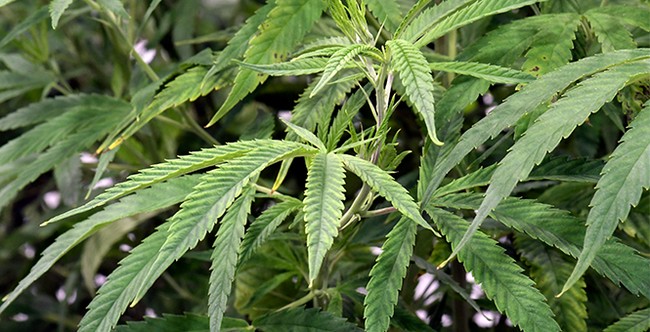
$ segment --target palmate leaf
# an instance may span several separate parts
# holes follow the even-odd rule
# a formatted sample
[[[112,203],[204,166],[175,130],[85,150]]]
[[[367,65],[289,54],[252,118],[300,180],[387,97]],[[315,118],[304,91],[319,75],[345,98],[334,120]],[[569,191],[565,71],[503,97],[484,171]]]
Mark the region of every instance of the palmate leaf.
[[[421,226],[436,233],[430,225],[425,221],[420,213],[417,205],[404,187],[394,180],[390,175],[380,168],[368,161],[349,155],[338,155],[342,160],[346,168],[353,172],[374,190],[378,192],[383,197],[387,199],[401,214],[415,222]]]
[[[457,61],[455,62],[435,62],[429,63],[429,68],[433,70],[457,73],[458,74],[472,76],[496,83],[512,84],[527,83],[534,80],[534,77],[526,73],[514,69],[476,62],[463,62]]]
[[[442,145],[436,135],[435,118],[434,114],[433,79],[429,66],[423,54],[412,44],[404,40],[397,39],[388,41],[386,45],[391,54],[391,67],[398,75],[402,84],[405,88],[405,93],[425,122],[429,138],[437,145]]]
[[[271,146],[264,145],[244,156],[230,161],[225,165],[202,176],[201,181],[188,196],[178,212],[155,233],[148,237],[123,260],[123,266],[117,269],[109,276],[109,280],[100,290],[89,306],[89,310],[80,323],[80,331],[111,330],[129,303],[140,298],[159,276],[171,263],[197,244],[212,228],[217,220],[240,193],[243,187],[269,164],[292,153],[312,151],[300,144],[289,142],[282,144],[270,142]],[[111,278],[116,281],[110,282]]]
[[[277,0],[275,6],[269,13],[266,20],[260,26],[259,33],[249,42],[249,46],[245,53],[245,62],[255,64],[267,64],[282,61],[302,39],[314,23],[320,17],[325,6],[323,1],[299,0]],[[243,69],[238,72],[232,89],[225,102],[210,121],[208,126],[214,124],[247,95],[265,80],[265,76],[248,69]]]
[[[489,16],[509,11],[518,8],[533,4],[544,0],[484,0],[480,1],[473,1],[467,5],[458,9],[448,16],[443,19],[426,31],[423,37],[413,43],[418,49],[430,43],[436,39],[457,28],[467,25],[480,19]]]
[[[242,241],[240,249],[238,266],[241,266],[253,256],[259,248],[263,245],[282,222],[292,213],[302,208],[302,201],[292,198],[288,198],[284,201],[276,204],[266,210],[253,222],[247,230]]]
[[[309,271],[309,281],[311,285],[319,274],[324,257],[332,245],[333,239],[337,236],[340,219],[344,208],[345,192],[344,183],[345,173],[341,159],[330,153],[322,152],[314,156],[309,167],[303,204],[305,227],[307,235],[307,244]]]
[[[646,102],[644,107],[631,124],[629,129],[623,136],[620,144],[613,152],[611,158],[604,167],[602,176],[596,187],[596,192],[590,203],[591,208],[587,218],[587,231],[585,237],[584,246],[574,270],[566,284],[563,291],[570,287],[587,269],[604,243],[611,236],[619,222],[627,218],[631,205],[636,205],[639,201],[642,191],[650,188],[650,102]],[[646,64],[647,69],[650,73],[650,66]]]
[[[553,314],[544,297],[534,286],[534,282],[522,274],[522,270],[511,257],[507,256],[497,242],[491,239],[481,232],[477,232],[472,235],[471,241],[458,252],[459,260],[481,285],[487,296],[494,301],[498,310],[506,315],[513,324],[525,331],[560,331],[560,328],[553,319]],[[451,244],[456,247],[467,230],[469,225],[464,219],[454,214],[440,209],[428,207],[426,210],[430,215]]]
[[[84,240],[101,229],[114,221],[134,215],[157,210],[168,207],[181,201],[191,192],[192,187],[198,184],[198,176],[190,175],[155,185],[148,189],[143,190],[131,196],[127,196],[114,205],[110,205],[106,209],[95,214],[83,221],[76,223],[72,228],[56,238],[52,245],[43,251],[42,256],[32,268],[28,275],[21,280],[16,288],[4,298],[4,302],[0,308],[0,312],[4,311],[15,299],[35,281],[47,271],[64,255]]]
[[[364,301],[365,331],[382,332],[388,330],[390,319],[393,315],[398,298],[398,294],[410,262],[417,231],[417,224],[408,218],[402,217],[392,230],[388,233],[386,241],[382,247],[382,251],[370,273],[370,280],[366,288],[368,292]]]
[[[507,197],[519,181],[525,179],[535,165],[541,162],[545,155],[556,147],[562,138],[569,136],[576,126],[584,122],[591,113],[599,110],[603,105],[614,97],[618,91],[624,87],[628,81],[645,74],[650,74],[650,60],[644,60],[618,66],[598,74],[580,83],[574,88],[570,90],[544,113],[536,121],[515,144],[503,159],[492,177],[484,199],[468,231],[452,254],[452,258],[457,252],[471,237],[471,233],[475,232],[486,217],[499,203],[503,198]]]
[[[131,175],[127,181],[118,184],[110,188],[87,203],[79,207],[59,215],[45,222],[44,224],[55,222],[77,214],[82,213],[101,206],[112,200],[125,196],[138,190],[163,181],[219,164],[223,162],[243,155],[253,150],[258,147],[273,144],[272,140],[254,140],[252,141],[243,141],[201,150],[188,155],[159,164],[154,165],[149,168],[143,169],[137,174]]]
[[[572,56],[573,41],[576,36],[575,34],[581,22],[581,15],[570,13],[560,14],[554,16],[554,24],[544,25],[535,37],[530,49],[525,56],[527,60],[522,66],[522,70],[530,73],[536,76],[540,76],[556,69],[568,63]]]
[[[188,250],[192,249],[213,227],[217,220],[240,194],[243,187],[269,165],[283,159],[293,157],[314,154],[315,150],[299,143],[276,141],[267,146],[262,146],[239,158],[228,161],[217,169],[209,172],[202,177],[202,181],[187,198],[181,206],[181,210],[173,216],[168,237],[151,267],[143,279],[138,282],[139,286],[138,291],[134,298],[134,303],[138,302],[153,283],[174,261],[178,259]]]
[[[563,331],[587,331],[587,325],[585,321],[587,317],[587,310],[585,304],[587,300],[584,280],[579,280],[561,299],[554,296],[559,293],[564,283],[570,274],[572,269],[572,264],[562,257],[560,253],[552,248],[525,236],[518,236],[515,240],[515,244],[529,266],[531,266],[530,276],[536,282],[536,286],[546,298],[555,316],[555,319],[562,328]]]
[[[57,26],[60,18],[64,12],[69,6],[73,1],[74,0],[52,0],[49,6],[50,14],[52,21],[52,29],[56,29]]]
[[[211,272],[209,283],[208,314],[210,318],[210,331],[219,331],[219,327],[222,325],[223,315],[227,308],[227,301],[231,292],[232,284],[234,279],[240,245],[245,229],[246,222],[249,214],[251,205],[254,199],[255,190],[254,186],[249,185],[242,194],[232,205],[221,221],[215,242],[213,246]]]
[[[372,13],[384,27],[384,28],[390,32],[395,32],[397,28],[402,20],[400,6],[397,0],[366,0],[366,4],[369,9]]]
[[[251,64],[243,62],[238,62],[241,66],[267,75],[276,76],[292,76],[305,75],[317,73],[324,71],[324,68],[327,63],[327,59],[318,57],[310,57],[308,58],[301,58],[292,60],[292,61],[273,64]]]
[[[507,198],[495,208],[491,215],[502,224],[559,249],[566,254],[576,258],[580,255],[581,249],[584,239],[585,230],[583,221],[570,215],[567,211],[556,209],[551,206],[531,200],[525,200],[514,198]],[[608,239],[591,264],[595,271],[608,278],[617,285],[621,284],[634,294],[640,294],[650,299],[650,280],[645,276],[650,275],[650,265],[647,259],[637,254],[634,249],[623,244],[614,239]],[[482,198],[482,194],[455,194],[437,198],[431,203],[440,206],[462,209],[476,210],[480,205]],[[634,269],[629,268],[634,265]]]
[[[360,331],[356,326],[348,322],[343,318],[337,317],[326,311],[320,311],[316,308],[306,309],[301,307],[297,308],[271,313],[253,320],[253,326],[265,332],[355,332]]]
[[[618,64],[649,57],[646,49],[618,51],[594,56],[566,65],[561,69],[545,75],[541,78],[530,83],[517,93],[498,106],[487,116],[478,122],[463,134],[457,145],[441,160],[436,164],[430,180],[426,185],[422,198],[422,206],[427,205],[434,191],[448,172],[454,167],[473,149],[491,138],[500,134],[502,130],[512,125],[529,110],[544,102],[549,101],[553,95],[569,86],[572,82],[607,68]]]
[[[650,308],[646,308],[637,311],[623,318],[605,329],[604,332],[644,332],[650,330]]]
[[[312,97],[318,93],[326,85],[343,69],[351,64],[358,55],[367,55],[381,58],[381,53],[375,47],[362,44],[355,44],[353,45],[347,46],[335,52],[328,60],[323,73],[319,79],[317,85],[310,91],[310,97]]]

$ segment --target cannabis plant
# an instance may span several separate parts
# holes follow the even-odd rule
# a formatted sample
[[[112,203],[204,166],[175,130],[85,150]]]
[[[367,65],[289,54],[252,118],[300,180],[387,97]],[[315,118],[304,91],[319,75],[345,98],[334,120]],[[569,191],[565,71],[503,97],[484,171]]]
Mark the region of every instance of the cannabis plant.
[[[487,326],[497,330],[548,331],[644,331],[650,327],[650,48],[650,6],[647,1],[507,0],[271,0],[259,2],[73,0],[25,1],[0,0],[0,24],[8,30],[0,39],[0,88],[2,144],[0,151],[0,207],[3,211],[3,289],[8,292],[0,307],[7,328],[149,331],[385,331],[478,330]],[[30,251],[43,250],[35,264],[16,260]],[[63,203],[40,203],[45,196],[59,193]],[[98,193],[106,179],[119,182]],[[60,284],[57,306],[51,295]]]

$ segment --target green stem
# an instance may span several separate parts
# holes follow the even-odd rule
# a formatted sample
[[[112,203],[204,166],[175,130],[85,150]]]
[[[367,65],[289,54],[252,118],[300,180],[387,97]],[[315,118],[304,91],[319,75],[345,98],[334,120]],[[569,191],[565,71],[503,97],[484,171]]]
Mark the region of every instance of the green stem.
[[[388,207],[369,211],[367,211],[359,213],[359,215],[363,218],[368,218],[389,214],[397,211],[397,209],[396,208],[391,206],[392,207]]]
[[[311,291],[308,294],[303,297],[280,308],[279,311],[295,308],[304,304],[308,302],[314,298],[315,296],[315,292]]]

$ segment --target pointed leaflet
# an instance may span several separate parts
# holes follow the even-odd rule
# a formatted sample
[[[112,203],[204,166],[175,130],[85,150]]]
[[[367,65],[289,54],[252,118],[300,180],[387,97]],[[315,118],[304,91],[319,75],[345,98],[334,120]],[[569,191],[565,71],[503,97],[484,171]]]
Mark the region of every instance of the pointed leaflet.
[[[364,301],[364,307],[365,329],[372,332],[376,331],[381,332],[388,330],[390,319],[393,315],[394,310],[406,271],[409,266],[417,231],[417,224],[403,216],[389,233],[375,264],[370,273],[370,280],[367,286],[367,294]]]
[[[365,0],[366,4],[369,9],[378,20],[379,24],[384,26],[384,29],[391,33],[395,32],[397,28],[402,20],[402,14],[400,8],[400,4],[395,0]]]
[[[48,16],[48,8],[44,6],[27,17],[23,19],[20,23],[14,25],[14,26],[10,31],[6,32],[5,36],[0,40],[0,49],[4,48],[8,44],[21,34],[27,31],[35,25],[46,19]]]
[[[531,268],[530,273],[531,278],[536,282],[536,286],[544,295],[552,310],[555,315],[555,319],[562,328],[563,331],[587,331],[587,325],[585,321],[587,317],[587,311],[586,307],[587,297],[584,280],[579,280],[561,299],[554,296],[561,290],[562,286],[570,274],[572,269],[573,264],[569,262],[556,250],[526,236],[522,235],[517,235],[515,239],[515,244],[524,259]]]
[[[611,158],[604,167],[602,177],[596,186],[597,190],[590,204],[592,207],[587,218],[587,231],[585,237],[584,246],[572,275],[567,282],[563,291],[569,288],[587,269],[606,240],[611,236],[619,222],[627,217],[631,205],[636,205],[640,199],[642,191],[650,188],[650,102],[646,102],[645,106],[630,125],[630,129],[623,136],[620,144],[613,152]],[[650,71],[650,65],[646,70]]]
[[[313,145],[323,152],[327,152],[327,149],[322,141],[315,135],[310,131],[304,128],[283,120],[283,124],[284,122],[290,130],[296,134],[305,141]]]
[[[112,187],[82,206],[69,211],[55,217],[45,222],[45,224],[52,223],[106,204],[108,202],[154,184],[160,182],[209,167],[214,166],[223,162],[243,155],[251,151],[260,146],[272,144],[271,140],[255,140],[253,141],[243,141],[201,150],[163,163],[154,165],[149,168],[143,169],[139,173],[129,176],[127,180]]]
[[[491,214],[493,218],[505,225],[556,248],[575,258],[579,257],[584,239],[585,229],[583,220],[571,216],[567,211],[556,209],[549,205],[539,203],[533,200],[525,200],[514,198],[507,198],[499,204]],[[650,298],[650,279],[646,277],[650,274],[650,261],[640,255],[632,248],[625,245],[614,239],[609,239],[598,253],[592,264],[593,269],[601,275],[608,278],[615,284],[624,286],[632,293]],[[462,209],[476,210],[480,205],[482,198],[482,194],[453,194],[433,200],[434,205]],[[629,269],[632,265],[635,269]]]
[[[301,40],[321,14],[324,9],[324,1],[302,0],[277,0],[276,5],[269,13],[266,20],[260,25],[259,34],[253,37],[245,54],[245,62],[255,64],[267,64],[282,61]],[[247,95],[265,80],[265,76],[245,68],[240,70],[235,79],[234,85],[227,99],[209,123],[208,126],[214,124]]]
[[[464,133],[456,146],[440,161],[436,165],[422,197],[422,205],[427,206],[432,194],[447,173],[454,167],[473,149],[489,139],[497,136],[504,129],[515,124],[517,120],[532,108],[551,99],[551,97],[575,81],[599,71],[618,64],[649,57],[648,50],[641,50],[620,51],[597,55],[566,65],[562,69],[548,74],[537,80],[530,83],[519,92],[510,97],[503,103],[498,106],[487,116],[481,120]]]
[[[317,85],[311,90],[310,97],[314,96],[336,76],[340,71],[354,62],[356,57],[360,55],[368,55],[373,56],[376,58],[381,58],[381,54],[375,47],[361,44],[356,44],[347,46],[335,52],[328,60],[321,78],[319,79]]]
[[[65,254],[91,235],[114,221],[141,213],[153,211],[164,208],[182,201],[191,191],[192,187],[198,183],[198,176],[188,176],[181,178],[173,179],[168,182],[155,185],[150,188],[129,196],[84,220],[75,224],[72,228],[56,238],[53,244],[43,251],[42,256],[32,268],[27,276],[22,279],[14,290],[4,298],[4,302],[0,308],[0,312],[4,311],[22,292],[47,271]]]
[[[530,49],[525,56],[527,60],[522,66],[522,70],[538,76],[548,73],[564,65],[570,61],[572,57],[573,41],[576,37],[575,33],[581,23],[581,15],[572,13],[554,15],[554,24],[547,24],[542,26],[541,30],[535,35]]]
[[[421,226],[436,233],[433,229],[423,218],[420,213],[417,205],[404,187],[393,179],[389,174],[377,166],[368,161],[349,155],[338,155],[342,160],[346,167],[360,178],[374,190],[378,192],[383,197],[387,199],[404,216],[414,221]]]
[[[519,181],[525,179],[535,165],[541,162],[545,155],[556,147],[562,138],[569,136],[576,126],[584,122],[591,113],[597,111],[633,78],[650,73],[650,60],[644,60],[622,65],[598,74],[578,84],[578,86],[570,90],[558,101],[551,106],[548,111],[541,115],[521,139],[517,141],[510,151],[503,159],[492,177],[483,202],[479,208],[469,229],[452,254],[450,258],[454,256],[471,237],[471,234],[477,230],[490,212],[496,207],[503,198],[507,197]]]
[[[529,74],[510,68],[475,62],[466,62],[456,61],[454,62],[433,62],[428,64],[429,68],[433,70],[457,73],[458,74],[472,76],[496,83],[512,84],[527,83],[533,81],[535,78]]]
[[[650,328],[650,308],[646,308],[637,311],[621,319],[617,322],[611,325],[604,330],[604,332],[647,332]]]
[[[229,161],[215,170],[209,172],[202,177],[202,181],[187,198],[181,206],[181,210],[172,217],[172,224],[169,230],[170,234],[145,277],[139,281],[138,291],[134,298],[134,304],[141,299],[145,292],[153,283],[174,261],[178,259],[188,250],[192,249],[211,230],[218,219],[241,192],[243,187],[269,165],[286,158],[313,154],[314,150],[304,145],[292,142],[284,142],[274,141],[271,145],[261,146],[244,156]]]
[[[498,310],[506,315],[512,323],[524,331],[560,331],[559,327],[553,319],[553,314],[544,297],[534,286],[534,282],[522,274],[522,270],[511,257],[505,254],[503,248],[496,242],[480,231],[472,234],[471,241],[458,252],[459,260],[481,285],[488,298],[494,301]],[[460,240],[464,233],[467,233],[468,224],[463,218],[441,209],[433,208],[426,208],[428,212],[452,246],[457,247]]]
[[[129,321],[124,325],[120,325],[116,327],[115,332],[168,332],[189,331],[200,332],[209,330],[209,320],[207,316],[194,314],[177,315],[167,314],[163,314],[162,317],[149,317],[145,316],[143,321]],[[243,331],[250,330],[250,327],[245,320],[225,317],[221,326],[222,331]]]
[[[73,1],[74,0],[52,0],[49,6],[50,14],[52,21],[52,29],[56,29],[57,26],[60,18],[63,13]]]
[[[231,292],[232,284],[234,279],[240,245],[245,229],[246,222],[249,214],[251,205],[254,199],[255,190],[254,186],[249,185],[243,192],[241,196],[234,202],[222,219],[218,230],[211,257],[212,263],[209,284],[208,312],[210,319],[210,331],[218,331],[223,319],[223,315],[227,308],[228,298]]]
[[[253,325],[263,331],[268,332],[303,332],[307,331],[312,332],[354,332],[361,331],[355,325],[347,321],[343,318],[337,317],[328,312],[320,310],[316,308],[306,309],[301,307],[291,309],[273,312],[258,318],[253,321]]]
[[[345,175],[341,159],[330,153],[320,153],[314,157],[309,167],[303,205],[304,217],[306,225],[309,272],[309,281],[311,285],[319,274],[324,257],[332,245],[334,239],[337,235],[340,220],[344,206],[345,195],[344,180]]]
[[[275,76],[295,76],[312,74],[322,72],[327,63],[327,59],[319,57],[312,58],[305,58],[295,59],[288,62],[284,62],[273,64],[252,64],[244,62],[238,62],[240,66],[265,74]]]
[[[388,41],[386,44],[391,55],[391,66],[398,75],[405,88],[405,93],[408,98],[413,104],[416,110],[424,120],[429,137],[436,145],[443,145],[437,138],[435,130],[434,101],[433,93],[434,87],[430,68],[423,54],[412,44],[404,40],[397,39]]]
[[[597,12],[592,11],[588,11],[585,16],[589,22],[591,29],[597,38],[599,43],[601,44],[602,52],[610,52],[619,49],[631,49],[636,48],[636,44],[630,32],[626,28],[621,21],[620,18]]]
[[[403,33],[396,34],[395,38],[403,39],[413,43],[433,27],[441,20],[461,8],[478,0],[448,0],[436,5],[423,10],[413,21],[406,25],[402,32]]]
[[[266,210],[251,224],[243,238],[240,249],[238,266],[240,266],[253,256],[256,252],[267,240],[280,224],[292,213],[302,208],[302,202],[293,198],[288,198],[287,200],[276,204]]]
[[[426,30],[425,35],[414,43],[417,48],[423,47],[438,38],[455,29],[469,24],[485,17],[505,12],[539,2],[541,0],[483,0],[481,1],[474,1],[467,5],[457,10],[448,16],[441,20],[430,29]]]

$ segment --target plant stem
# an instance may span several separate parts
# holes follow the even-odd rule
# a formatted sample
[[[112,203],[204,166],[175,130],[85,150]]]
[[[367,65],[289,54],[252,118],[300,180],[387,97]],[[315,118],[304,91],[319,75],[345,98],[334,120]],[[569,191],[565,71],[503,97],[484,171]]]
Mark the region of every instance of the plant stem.
[[[280,311],[297,307],[302,305],[308,302],[314,298],[315,296],[315,292],[311,290],[308,294],[301,298],[284,306],[277,311]]]
[[[368,218],[389,214],[397,211],[395,207],[390,206],[390,207],[383,208],[370,211],[366,211],[358,214],[363,218]]]

